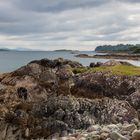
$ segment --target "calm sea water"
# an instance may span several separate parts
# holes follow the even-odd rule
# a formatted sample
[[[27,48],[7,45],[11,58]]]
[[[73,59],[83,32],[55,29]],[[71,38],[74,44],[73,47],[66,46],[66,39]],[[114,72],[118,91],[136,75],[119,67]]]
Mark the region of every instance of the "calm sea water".
[[[72,54],[69,52],[55,52],[51,51],[43,52],[39,52],[25,51],[19,52],[21,51],[1,51],[0,54],[0,73],[9,72],[13,71],[22,66],[27,64],[28,63],[33,60],[37,60],[45,58],[51,59],[55,59],[61,57],[63,58],[72,60],[77,61],[81,63],[85,66],[87,66],[92,62],[105,62],[109,60],[107,59],[103,59],[87,58],[78,58],[73,56],[77,54]],[[140,61],[127,61],[135,65],[140,66]],[[96,53],[94,52],[77,52],[80,54],[82,53],[92,55]]]

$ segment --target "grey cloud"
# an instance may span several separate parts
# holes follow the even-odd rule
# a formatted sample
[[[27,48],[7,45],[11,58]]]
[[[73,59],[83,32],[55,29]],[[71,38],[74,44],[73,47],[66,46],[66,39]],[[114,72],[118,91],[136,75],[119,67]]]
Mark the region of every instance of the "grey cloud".
[[[19,46],[21,42],[24,46],[30,47],[37,46],[44,48],[47,46],[59,46],[68,45],[72,47],[77,45],[79,46],[89,46],[95,43],[100,42],[108,42],[108,44],[113,41],[118,42],[132,41],[139,42],[140,34],[140,17],[139,0],[102,0],[65,0],[6,0],[2,0],[2,3],[0,3],[0,37],[5,39],[5,45]]]
[[[125,2],[136,3],[140,3],[140,0],[121,0],[119,1]]]
[[[21,0],[14,0],[15,4],[17,4],[20,8],[28,10],[31,10],[37,12],[59,12],[67,10],[71,10],[77,8],[96,7],[102,5],[111,1],[112,0],[75,0],[77,1],[73,0],[50,0],[52,1],[48,0],[23,0],[25,1]]]

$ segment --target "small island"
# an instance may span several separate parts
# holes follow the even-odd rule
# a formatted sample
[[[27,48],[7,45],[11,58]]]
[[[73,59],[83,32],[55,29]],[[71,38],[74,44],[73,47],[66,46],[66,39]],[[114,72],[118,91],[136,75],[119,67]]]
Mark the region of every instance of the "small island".
[[[88,58],[97,58],[101,59],[99,58],[103,59],[101,58],[106,59],[115,59],[130,60],[135,60],[139,61],[140,59],[140,45],[127,45],[119,44],[121,45],[117,45],[111,46],[113,45],[108,45],[100,46],[96,47],[95,52],[99,53],[103,53],[102,54],[98,54],[91,56],[90,56],[86,54],[81,54],[75,55],[75,57]]]
[[[73,50],[62,49],[58,49],[60,50],[54,50],[54,52],[71,52]]]
[[[117,45],[105,45],[96,47],[95,52],[102,53],[121,53],[136,54],[140,54],[140,44],[133,45],[131,44],[123,45],[125,44],[119,44]]]

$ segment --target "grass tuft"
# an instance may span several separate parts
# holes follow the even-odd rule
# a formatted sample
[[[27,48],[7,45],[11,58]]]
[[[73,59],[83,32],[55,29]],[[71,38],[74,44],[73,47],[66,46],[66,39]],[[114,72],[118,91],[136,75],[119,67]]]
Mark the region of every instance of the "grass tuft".
[[[77,68],[73,69],[73,71],[76,75],[78,73],[91,72],[111,72],[113,74],[125,75],[132,76],[140,76],[140,67],[133,66],[129,65],[117,65],[115,66],[103,66],[92,68],[84,67],[86,68],[82,67],[84,68]]]

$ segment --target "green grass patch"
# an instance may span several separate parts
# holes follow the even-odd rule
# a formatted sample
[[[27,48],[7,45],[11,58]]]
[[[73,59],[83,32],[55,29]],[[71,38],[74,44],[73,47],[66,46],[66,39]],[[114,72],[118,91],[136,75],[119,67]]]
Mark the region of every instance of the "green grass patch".
[[[88,67],[83,68],[79,68],[73,69],[73,72],[76,73],[92,72],[111,72],[113,74],[125,75],[132,76],[137,76],[139,75],[140,77],[140,67],[125,65],[118,65],[114,66],[103,66],[92,68],[86,68]]]

